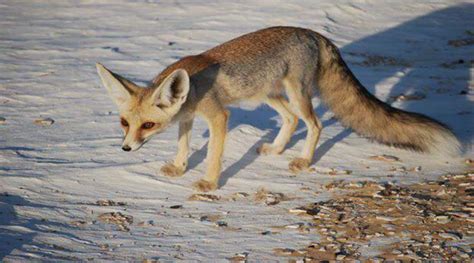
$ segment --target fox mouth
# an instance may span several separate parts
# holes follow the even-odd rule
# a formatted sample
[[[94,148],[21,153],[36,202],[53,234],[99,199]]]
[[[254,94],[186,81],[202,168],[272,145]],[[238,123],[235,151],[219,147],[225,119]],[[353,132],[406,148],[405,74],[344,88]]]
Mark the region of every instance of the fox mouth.
[[[122,150],[128,152],[134,152],[139,150],[143,145],[149,141],[150,137],[147,138],[138,142],[135,142],[129,145],[127,144],[122,145]]]
[[[130,145],[124,145],[122,146],[122,150],[128,152],[134,152],[138,150],[143,146],[144,142],[142,143],[137,143]]]

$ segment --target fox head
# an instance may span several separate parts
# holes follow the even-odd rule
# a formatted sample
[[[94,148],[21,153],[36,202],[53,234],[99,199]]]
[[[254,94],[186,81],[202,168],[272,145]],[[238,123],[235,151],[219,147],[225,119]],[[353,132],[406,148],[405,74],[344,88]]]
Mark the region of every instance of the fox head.
[[[174,120],[182,105],[186,100],[190,87],[189,77],[186,71],[182,69],[177,69],[167,76],[157,87],[151,88],[140,87],[128,80],[110,71],[100,64],[96,64],[97,70],[100,77],[109,94],[117,105],[119,109],[120,117],[120,124],[124,132],[124,138],[122,148],[125,151],[136,151],[155,134],[159,133],[166,129]]]

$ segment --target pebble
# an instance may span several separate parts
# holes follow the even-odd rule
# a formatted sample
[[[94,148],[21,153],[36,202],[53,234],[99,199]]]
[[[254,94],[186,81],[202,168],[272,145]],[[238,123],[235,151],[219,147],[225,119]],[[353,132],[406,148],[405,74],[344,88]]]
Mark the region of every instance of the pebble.
[[[224,221],[217,221],[216,224],[216,226],[221,227],[227,227],[228,225],[228,223]]]
[[[458,247],[463,250],[463,252],[467,253],[471,253],[473,251],[469,245],[459,245]]]
[[[211,202],[220,200],[220,196],[209,194],[192,194],[188,199],[188,200],[193,201],[206,201]]]
[[[40,119],[36,119],[34,122],[35,124],[44,126],[48,126],[52,125],[55,121],[51,118],[42,118]]]
[[[394,221],[395,219],[396,218],[385,216],[376,216],[376,219],[388,222]]]
[[[450,233],[440,233],[439,235],[444,238],[449,239],[456,240],[460,240],[460,237],[458,235]]]
[[[6,119],[4,117],[0,117],[0,124],[5,124],[6,123]]]
[[[292,213],[298,214],[302,213],[306,213],[307,211],[308,210],[303,207],[299,207],[297,208],[289,209],[289,212]]]
[[[400,161],[400,159],[398,157],[390,155],[386,155],[385,154],[381,155],[373,156],[369,157],[369,159],[383,161],[391,162]]]
[[[448,216],[437,216],[436,219],[436,221],[442,224],[445,224],[451,221]]]

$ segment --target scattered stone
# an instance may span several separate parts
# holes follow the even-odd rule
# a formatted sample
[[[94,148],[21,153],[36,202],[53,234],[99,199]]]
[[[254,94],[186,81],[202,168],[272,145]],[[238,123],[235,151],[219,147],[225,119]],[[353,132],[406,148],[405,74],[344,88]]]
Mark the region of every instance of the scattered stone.
[[[74,220],[76,221],[71,221],[70,224],[77,227],[82,227],[88,224],[88,222],[83,220]]]
[[[216,226],[221,227],[227,227],[228,225],[228,223],[224,221],[220,221],[222,220],[215,222]]]
[[[441,215],[443,216],[436,216],[435,220],[437,220],[435,221],[441,224],[445,224],[450,222],[451,221],[449,217],[450,216]]]
[[[425,99],[426,97],[426,95],[420,92],[415,92],[411,94],[398,94],[400,95],[390,97],[389,102],[401,101],[420,100]]]
[[[0,117],[0,124],[5,124],[6,122],[6,118],[2,117]]]
[[[298,208],[289,209],[289,211],[290,213],[299,214],[307,213],[307,209],[304,207],[296,207]]]
[[[52,125],[55,121],[51,118],[42,118],[40,119],[36,119],[34,122],[35,124],[44,126],[48,126]]]
[[[390,155],[386,155],[384,154],[382,155],[378,155],[369,157],[369,159],[374,160],[390,162],[396,162],[401,160],[398,157]]]
[[[110,247],[108,244],[101,244],[100,243],[99,248],[104,251],[109,251]]]
[[[238,253],[233,256],[234,257],[226,258],[232,263],[238,263],[245,262],[247,261],[248,253],[246,252],[242,253]]]
[[[149,220],[147,221],[143,221],[138,223],[137,225],[141,227],[143,227],[154,226],[154,222],[153,220]]]
[[[440,233],[439,236],[446,239],[455,240],[457,241],[461,239],[458,235],[451,233]]]
[[[237,193],[233,193],[228,199],[232,201],[235,201],[245,199],[249,196],[249,194],[244,192],[235,192]]]
[[[112,200],[98,200],[97,202],[96,200],[96,205],[101,206],[124,206],[127,204],[124,202],[116,202]]]
[[[418,166],[414,167],[410,169],[408,170],[414,172],[419,172],[423,169],[422,168],[421,166]]]
[[[255,194],[255,201],[259,202],[263,202],[267,205],[269,206],[278,204],[282,201],[286,201],[291,200],[291,199],[287,197],[282,193],[269,192],[264,188],[263,187],[258,189],[258,190]]]
[[[406,167],[402,166],[400,167],[393,167],[388,170],[391,172],[405,172],[407,171]]]
[[[212,202],[220,200],[221,197],[216,195],[210,194],[192,194],[188,199],[188,200],[193,201],[203,201]]]
[[[302,253],[293,249],[289,248],[276,248],[272,250],[274,251],[274,253],[279,256],[299,256],[303,255]]]
[[[98,216],[98,220],[102,222],[112,224],[116,224],[122,232],[123,231],[129,231],[128,225],[132,224],[133,222],[133,217],[129,215],[122,214],[121,212],[107,212],[109,213],[104,213]]]
[[[222,216],[220,215],[214,214],[212,215],[205,215],[200,217],[200,221],[203,222],[216,222],[222,218]]]
[[[404,186],[396,185],[392,183],[381,183],[368,181],[354,182],[335,181],[329,184],[325,189],[334,189],[335,196],[331,199],[309,204],[289,211],[301,215],[307,215],[311,213],[312,221],[311,225],[300,223],[285,226],[285,228],[312,229],[318,232],[321,237],[319,243],[313,243],[303,250],[279,249],[278,253],[287,256],[304,257],[309,260],[328,260],[361,261],[361,254],[359,250],[362,246],[369,247],[374,238],[380,239],[398,237],[399,241],[390,243],[380,250],[380,255],[373,255],[382,261],[423,261],[436,259],[442,261],[465,261],[472,257],[472,243],[460,248],[459,240],[471,240],[474,235],[474,173],[442,176],[440,181],[431,181]]]
[[[455,46],[453,47],[458,47],[470,45],[474,45],[474,38],[465,38],[467,39],[462,39],[452,40],[448,41],[448,45]]]
[[[463,67],[468,66],[470,65],[464,65],[465,63],[464,59],[459,59],[457,60],[456,60],[449,62],[442,63],[441,66],[447,68],[452,68],[450,69],[454,68],[459,67],[460,64]],[[471,63],[472,65],[472,60]]]
[[[300,228],[306,224],[303,223],[296,223],[294,224],[286,225],[285,228],[292,229],[296,229]]]
[[[470,166],[474,166],[474,160],[470,159],[466,159],[465,162],[466,164]]]

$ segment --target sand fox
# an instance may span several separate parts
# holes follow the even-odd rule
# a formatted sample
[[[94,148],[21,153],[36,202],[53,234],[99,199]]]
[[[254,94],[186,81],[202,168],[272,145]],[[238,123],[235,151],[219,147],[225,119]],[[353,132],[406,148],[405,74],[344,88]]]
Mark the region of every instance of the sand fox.
[[[367,91],[354,76],[342,59],[337,47],[325,37],[309,29],[290,27],[272,27],[244,35],[224,43],[198,55],[185,57],[164,69],[152,82],[149,88],[141,87],[97,64],[97,69],[103,84],[119,108],[121,125],[125,133],[122,149],[126,151],[136,151],[154,135],[161,132],[174,122],[179,122],[178,152],[174,161],[163,166],[160,171],[166,176],[179,177],[186,171],[191,129],[195,115],[201,115],[209,124],[210,136],[207,157],[207,174],[193,185],[198,191],[210,191],[217,188],[221,169],[221,157],[223,153],[229,115],[226,105],[246,100],[267,104],[279,113],[282,119],[282,127],[272,143],[265,143],[258,148],[259,154],[279,154],[283,152],[297,126],[298,119],[302,119],[307,127],[306,140],[300,156],[290,162],[289,169],[294,172],[302,171],[309,167],[322,129],[321,123],[315,115],[311,99],[313,91],[317,91],[323,101],[343,124],[351,128],[357,133],[384,144],[423,152],[457,154],[461,146],[452,132],[443,124],[426,116],[397,109],[379,100]]]

